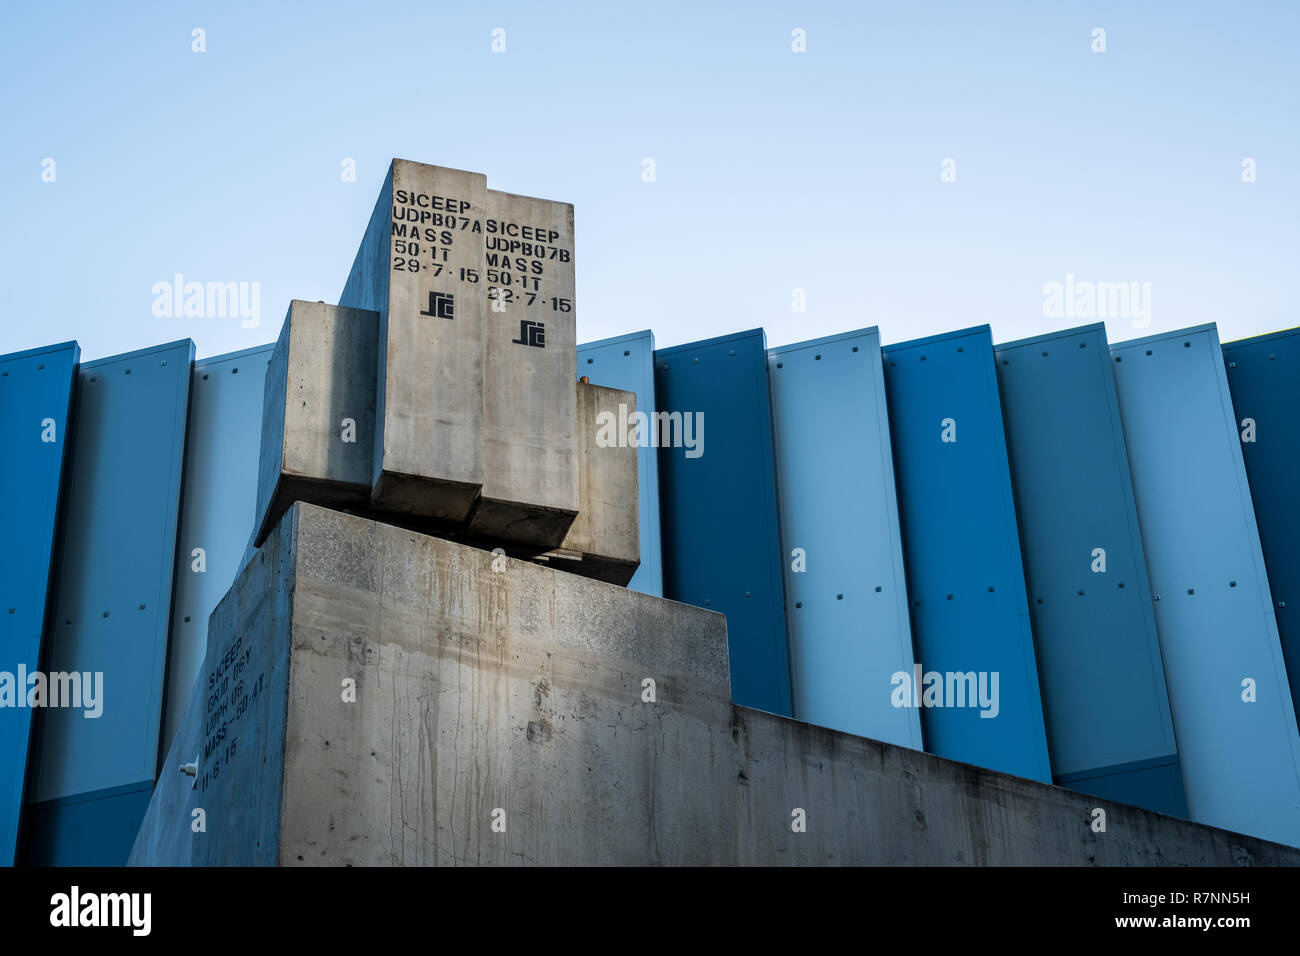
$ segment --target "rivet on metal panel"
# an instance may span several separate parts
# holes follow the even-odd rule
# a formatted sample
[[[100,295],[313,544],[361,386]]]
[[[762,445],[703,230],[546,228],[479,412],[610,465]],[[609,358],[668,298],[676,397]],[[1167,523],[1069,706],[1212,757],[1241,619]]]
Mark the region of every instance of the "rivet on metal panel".
[[[914,606],[921,606],[921,601],[919,600],[915,600],[914,602]]]
[[[45,366],[42,362],[41,364],[38,365],[38,370],[44,370]],[[1272,358],[1272,356],[1269,357]]]
[[[841,593],[837,595],[837,600],[842,600],[843,598],[843,594]]]
[[[147,609],[145,604],[141,604],[138,606],[138,610],[143,610]]]
[[[630,355],[630,350],[625,350],[623,354],[626,357]]]
[[[1008,359],[1003,359],[1002,362],[1003,365],[1006,366],[1010,364]]]
[[[889,363],[891,367],[896,367],[896,362],[894,361],[890,361],[890,363]]]
[[[184,622],[188,623],[192,620],[190,616],[185,616],[184,621]]]
[[[8,611],[9,614],[14,614],[16,609],[14,608],[9,608]]]
[[[1194,593],[1194,589],[1190,588],[1186,591],[1189,595],[1193,595]]]
[[[587,364],[592,364],[594,363],[594,359],[589,357],[588,356],[587,360]]]
[[[946,595],[946,599],[949,600],[953,600],[953,594],[950,593]]]
[[[1230,581],[1230,588],[1234,588],[1238,585],[1236,581]]]
[[[665,371],[669,370],[669,365],[665,364],[661,366],[661,370]]]
[[[1186,348],[1190,348],[1190,341],[1185,341],[1184,343],[1184,347]]]
[[[796,602],[796,608],[802,608],[802,602]]]
[[[160,366],[165,366],[167,365],[167,361],[165,360],[161,360],[160,362]]]
[[[1042,357],[1048,357],[1048,351],[1044,351],[1041,353]]]
[[[237,367],[232,369],[232,374],[237,374],[239,370]]]
[[[964,352],[964,347],[958,346],[957,348],[957,352],[962,353],[960,352]]]
[[[1119,581],[1117,586],[1118,588],[1123,589],[1125,585],[1123,581]]]
[[[1083,589],[1081,589],[1077,591],[1077,595],[1080,596],[1084,596],[1085,593]]]
[[[819,354],[815,355],[815,360],[819,361],[821,360],[821,356],[822,355]]]
[[[993,593],[995,590],[994,586],[990,586],[986,589],[989,593]]]
[[[693,364],[694,364],[698,365],[700,361],[698,357],[696,357],[692,359]]]
[[[1228,364],[1228,368],[1234,368],[1236,367],[1236,363],[1234,362],[1229,362]],[[1148,354],[1150,354],[1149,351]]]
[[[879,593],[883,590],[881,586],[876,586],[875,589],[876,592]]]
[[[124,370],[126,375],[130,375],[132,372],[132,370],[128,368],[128,369]]]
[[[747,598],[751,597],[751,593],[750,591],[746,591],[744,595],[746,599]]]
[[[927,359],[926,355],[921,355],[920,357],[920,361],[926,361]]]
[[[1287,606],[1286,605],[1285,601],[1282,601],[1278,602],[1278,607],[1280,608],[1284,608]]]
[[[105,611],[101,614],[104,618],[108,618],[109,616],[109,611]]]
[[[736,353],[735,350],[730,350],[729,353],[730,356],[735,356]]]
[[[1042,598],[1036,598],[1036,603],[1040,605],[1044,603]]]
[[[710,606],[712,601],[707,599],[703,602],[704,606]]]
[[[779,369],[783,368],[783,363],[778,362],[777,364],[777,368]]]
[[[1275,360],[1275,356],[1274,354],[1270,354],[1269,356],[1268,354],[1268,360],[1273,361],[1271,360]]]
[[[90,378],[90,382],[94,383],[95,381],[96,383],[97,379],[94,375]]]
[[[1147,349],[1145,354],[1150,357],[1153,353],[1152,350]]]
[[[1086,342],[1080,342],[1079,345],[1080,348],[1086,348]]]
[[[1157,594],[1156,596],[1155,594],[1153,600],[1157,602],[1161,601],[1161,596]]]
[[[859,347],[857,346],[853,346],[851,351],[855,353],[859,351]]]
[[[208,374],[204,374],[203,376],[203,380],[207,380],[209,379],[209,375]]]

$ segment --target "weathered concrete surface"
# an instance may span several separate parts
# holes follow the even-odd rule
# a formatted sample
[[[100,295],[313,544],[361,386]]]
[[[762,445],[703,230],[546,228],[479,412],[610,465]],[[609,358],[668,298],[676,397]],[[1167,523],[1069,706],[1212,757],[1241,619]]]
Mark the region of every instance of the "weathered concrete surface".
[[[313,506],[294,505],[212,617],[204,683],[217,693],[195,696],[132,853],[132,863],[433,864],[1297,864],[1300,851],[731,705],[728,696],[726,623],[720,615]],[[199,790],[173,768],[199,755]],[[1096,806],[1107,810],[1106,833],[1090,829]],[[206,810],[206,833],[192,833],[196,808]],[[646,679],[654,679],[655,700],[646,700]],[[355,702],[347,702],[347,681],[355,681]],[[801,810],[807,830],[794,831]]]
[[[259,546],[291,502],[301,499],[336,508],[367,508],[370,500],[375,421],[378,313],[293,299],[267,370],[258,481],[255,543]]]
[[[472,535],[545,547],[560,545],[579,508],[575,397],[572,384],[576,376],[575,280],[573,255],[574,216],[573,205],[487,189],[487,216],[483,224],[485,323],[483,386],[483,487],[468,528]]]
[[[637,444],[618,441],[618,422],[630,419],[636,409],[635,393],[577,382],[578,433],[579,512],[551,565],[625,587],[640,565],[638,474]],[[572,564],[562,561],[566,555],[573,555]]]
[[[484,250],[481,224],[486,212],[486,177],[480,174],[394,159],[341,296],[339,305],[376,311],[380,315],[372,491],[374,503],[384,509],[458,522],[466,520],[483,483]]]

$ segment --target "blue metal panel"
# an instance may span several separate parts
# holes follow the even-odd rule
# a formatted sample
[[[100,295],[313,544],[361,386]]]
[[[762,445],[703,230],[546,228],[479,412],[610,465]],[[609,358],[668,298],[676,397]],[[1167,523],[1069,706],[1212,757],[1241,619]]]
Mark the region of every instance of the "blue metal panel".
[[[71,342],[0,357],[0,447],[3,451],[3,465],[0,469],[0,527],[4,528],[5,546],[0,552],[0,670],[13,674],[12,699],[0,699],[0,865],[13,865],[28,762],[32,710],[26,707],[27,681],[17,681],[20,666],[30,673],[39,670],[61,484],[69,437],[70,402],[79,356],[78,344]]]
[[[898,672],[912,674],[914,665],[878,332],[873,328],[769,350],[768,360],[776,454],[794,715],[805,722],[917,749],[922,746],[918,711],[891,706],[891,677]]]
[[[1300,509],[1296,502],[1297,477],[1300,472],[1300,328],[1225,344],[1223,350],[1238,430],[1247,431],[1241,422],[1248,418],[1254,421],[1253,432],[1245,435],[1241,445],[1290,685],[1294,709],[1300,710]]]
[[[1300,846],[1300,744],[1216,328],[1208,325],[1113,345],[1111,351],[1165,671],[1190,814],[1195,821]],[[1243,682],[1253,682],[1253,702],[1244,701]]]
[[[120,866],[125,865],[154,789],[152,780],[137,784],[84,794],[52,801],[30,808],[26,839],[36,852],[32,862],[39,865]]]
[[[654,341],[649,330],[578,345],[578,376],[588,376],[592,384],[633,392],[636,396],[637,409],[651,414],[656,408],[654,377]],[[655,596],[663,596],[662,557],[660,526],[658,458],[655,448],[647,445],[638,449],[639,531],[641,563],[627,587]]]
[[[884,365],[906,569],[918,670],[943,676],[944,691],[948,690],[947,674],[974,674],[984,683],[986,706],[952,706],[961,699],[940,698],[945,706],[924,706],[921,720],[928,750],[941,756],[1047,782],[1051,779],[1033,641],[1030,626],[990,331],[986,326],[885,347]],[[926,703],[919,687],[913,700]],[[953,689],[968,693],[954,678]]]
[[[759,329],[655,352],[655,384],[659,412],[702,415],[709,427],[699,457],[688,457],[684,447],[660,447],[659,454],[665,597],[727,614],[732,699],[739,704],[785,716],[791,715],[790,680],[786,639],[765,334]]]
[[[165,718],[160,754],[165,755],[187,707],[193,685],[205,659],[208,617],[232,585],[254,527],[265,373],[275,345],[271,344],[196,362],[193,368],[178,549],[165,692]]]
[[[152,782],[158,765],[164,673],[176,547],[179,495],[194,344],[183,341],[81,365],[70,478],[58,552],[56,613],[47,642],[48,670],[58,672],[102,673],[102,716],[89,719],[81,709],[49,709],[41,712],[40,762],[31,799],[40,804],[106,790],[106,801],[125,787]],[[33,832],[30,857],[33,863],[74,864],[99,857],[96,847],[86,846],[68,856],[56,856],[53,850],[70,844],[46,827]],[[99,813],[107,827],[119,816],[88,800],[84,812]],[[120,834],[105,833],[102,840],[115,845]]]
[[[1104,324],[1097,324],[997,346],[997,368],[1053,772],[1057,782],[1088,793],[1170,814],[1187,816],[1178,758]]]

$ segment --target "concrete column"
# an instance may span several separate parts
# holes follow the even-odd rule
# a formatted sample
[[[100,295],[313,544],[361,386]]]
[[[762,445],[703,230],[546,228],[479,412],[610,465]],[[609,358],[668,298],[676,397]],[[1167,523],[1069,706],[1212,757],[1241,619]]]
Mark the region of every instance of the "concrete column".
[[[376,507],[454,522],[466,520],[483,483],[483,369],[486,286],[482,225],[486,211],[486,177],[480,174],[394,159],[341,297],[339,305],[373,310],[379,313],[376,421],[371,495]]]
[[[376,422],[376,377],[379,318],[377,312],[295,300],[290,305],[266,375],[254,542],[259,547],[284,510],[295,500],[307,500],[330,507],[363,509],[369,504]]]
[[[483,380],[483,489],[470,523],[471,535],[552,548],[561,543],[578,510],[575,395],[572,384],[576,376],[575,286],[573,253],[574,221],[572,204],[487,190],[487,217],[483,225],[485,321]]]
[[[577,388],[579,511],[561,546],[578,559],[572,569],[557,559],[554,566],[625,587],[640,564],[638,462],[638,445],[627,437],[633,433],[637,397],[631,392],[579,382]]]

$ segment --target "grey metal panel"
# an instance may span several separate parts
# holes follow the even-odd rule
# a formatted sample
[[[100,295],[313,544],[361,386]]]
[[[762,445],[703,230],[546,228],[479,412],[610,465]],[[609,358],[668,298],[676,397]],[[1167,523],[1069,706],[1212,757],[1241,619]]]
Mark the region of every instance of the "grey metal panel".
[[[56,614],[48,641],[48,671],[102,672],[103,712],[99,718],[86,718],[80,709],[47,709],[41,713],[40,763],[34,791],[35,803],[153,780],[157,766],[164,676],[193,344],[185,340],[81,365],[71,474],[59,548]]]
[[[12,865],[15,858],[21,809],[27,774],[33,710],[26,705],[28,686],[20,668],[34,674],[39,668],[50,599],[51,569],[62,479],[71,439],[69,415],[79,356],[78,344],[72,342],[0,356],[0,521],[5,546],[0,551],[0,669],[10,673],[13,683],[0,706],[0,865]]]
[[[1161,812],[1186,814],[1167,693],[1104,324],[1097,324],[996,346],[995,353],[1053,772],[1058,783]],[[1137,773],[1137,765],[1149,763],[1174,765],[1173,773]]]
[[[164,726],[160,753],[165,754],[174,736],[206,653],[208,617],[234,581],[255,519],[260,442],[265,373],[275,345],[267,345],[197,361],[193,369],[180,524],[167,672]],[[202,550],[202,564],[197,564],[196,548]]]
[[[922,746],[919,712],[891,705],[891,676],[900,671],[911,675],[914,666],[878,331],[872,328],[768,350],[768,359],[786,596],[786,608],[794,716],[806,722],[917,749]],[[807,566],[796,572],[794,549],[800,549]]]
[[[1300,744],[1216,328],[1207,325],[1111,346],[1113,368],[1128,451],[1189,810],[1194,820],[1292,845],[1300,845]],[[1246,680],[1254,681],[1255,701],[1243,701]]]
[[[593,384],[625,390],[636,394],[636,408],[649,414],[657,410],[653,368],[654,338],[650,330],[578,345],[578,376],[588,376]],[[641,564],[628,585],[632,589],[656,596],[663,595],[662,555],[660,521],[658,460],[655,447],[645,445],[638,448],[638,484]]]

